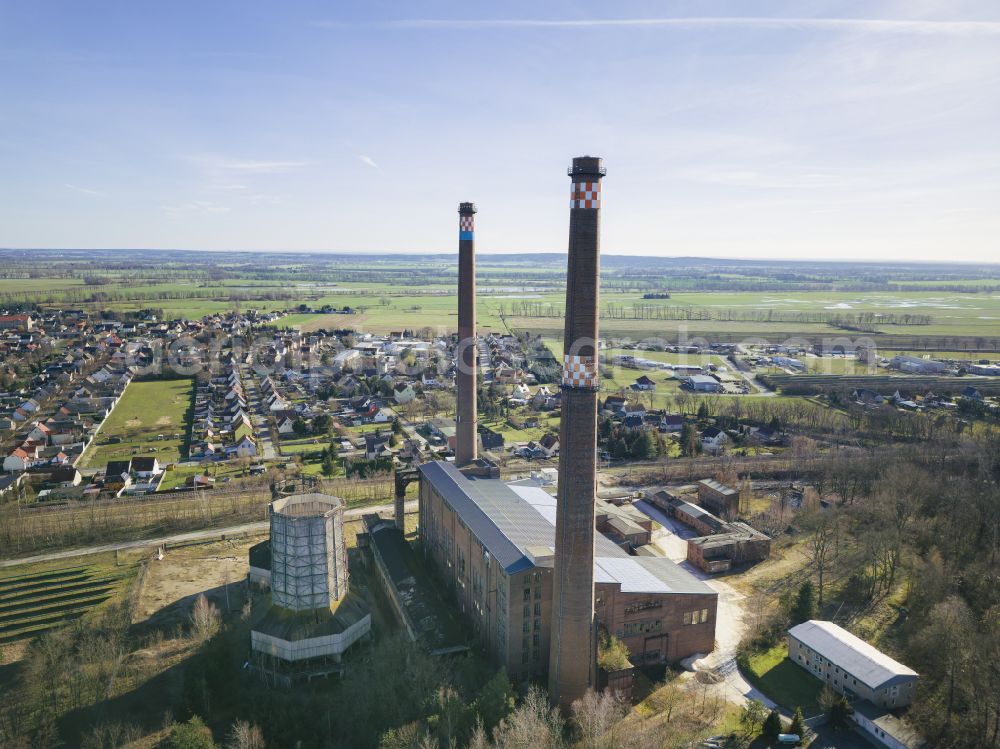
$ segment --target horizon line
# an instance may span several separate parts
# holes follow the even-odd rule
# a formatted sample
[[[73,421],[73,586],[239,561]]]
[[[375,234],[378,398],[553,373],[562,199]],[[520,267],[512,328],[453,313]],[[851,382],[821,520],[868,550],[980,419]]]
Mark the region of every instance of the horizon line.
[[[11,252],[93,252],[97,251],[117,253],[126,252],[185,252],[276,254],[334,255],[365,257],[370,256],[396,256],[401,257],[426,256],[443,257],[457,255],[457,250],[412,251],[390,250],[385,251],[293,249],[202,248],[126,247],[0,247],[0,253]],[[976,265],[1000,268],[1000,262],[976,260],[905,260],[889,257],[871,259],[822,257],[811,259],[802,259],[764,256],[743,258],[730,256],[694,255],[650,255],[609,252],[601,252],[601,257],[677,260],[698,260],[744,262],[779,262],[799,264],[816,263],[857,264],[877,264],[894,263],[910,265]],[[476,256],[525,255],[568,255],[568,250],[541,250],[535,251],[513,250],[476,250]]]

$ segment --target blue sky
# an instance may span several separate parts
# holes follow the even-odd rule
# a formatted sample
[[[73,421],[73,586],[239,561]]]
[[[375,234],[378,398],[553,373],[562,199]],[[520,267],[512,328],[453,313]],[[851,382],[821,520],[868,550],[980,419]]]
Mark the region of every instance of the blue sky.
[[[1000,4],[994,1],[821,2],[440,2],[61,2],[0,0],[0,247],[157,247],[452,252],[460,200],[477,201],[479,251],[565,251],[569,184],[564,171],[575,154],[605,157],[603,251],[618,254],[1000,261]]]

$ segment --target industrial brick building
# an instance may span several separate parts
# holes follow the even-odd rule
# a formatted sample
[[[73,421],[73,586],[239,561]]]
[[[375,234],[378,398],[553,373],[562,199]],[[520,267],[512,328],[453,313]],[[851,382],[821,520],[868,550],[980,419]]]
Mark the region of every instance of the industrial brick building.
[[[652,519],[640,511],[628,504],[616,505],[611,502],[601,499],[597,499],[595,512],[596,526],[597,530],[609,537],[626,551],[633,551],[652,542]]]
[[[540,676],[548,670],[552,607],[556,499],[539,487],[509,485],[499,480],[466,476],[450,463],[437,462],[420,465],[420,537],[423,550],[433,561],[459,606],[486,647],[516,680]],[[598,534],[595,540],[595,613],[598,624],[627,644],[635,664],[673,662],[696,653],[708,653],[714,648],[717,592],[666,558],[631,556],[610,539]]]
[[[712,479],[705,479],[698,482],[697,488],[699,504],[724,519],[731,519],[737,516],[740,511],[741,494],[739,490],[721,483]]]
[[[771,538],[742,522],[726,523],[726,530],[718,534],[689,539],[687,543],[687,560],[707,572],[712,573],[728,571],[734,566],[760,561],[769,558]]]
[[[771,538],[745,523],[736,521],[724,521],[704,508],[686,501],[681,497],[666,491],[658,491],[649,500],[670,515],[704,535],[687,540],[687,559],[704,571],[711,573],[725,572],[737,565],[751,563],[768,559],[770,554]]]

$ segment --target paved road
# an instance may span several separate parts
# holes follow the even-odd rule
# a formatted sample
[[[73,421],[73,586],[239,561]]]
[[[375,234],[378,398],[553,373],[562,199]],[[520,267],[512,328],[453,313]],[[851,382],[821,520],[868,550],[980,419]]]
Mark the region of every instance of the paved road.
[[[206,539],[212,539],[248,533],[261,533],[269,528],[267,520],[234,526],[194,531],[157,538],[118,542],[88,547],[67,550],[28,557],[0,561],[0,568],[76,557],[121,550],[150,548],[166,544]],[[385,504],[347,509],[344,518],[355,519],[372,512],[393,512],[393,504]],[[415,512],[419,506],[416,500],[410,500],[406,505],[406,512]]]
[[[666,515],[658,508],[642,499],[634,503],[634,507],[664,526],[655,532],[652,543],[667,557],[701,580],[718,593],[718,601],[716,621],[716,649],[696,662],[695,668],[699,671],[713,671],[724,679],[722,689],[726,701],[742,706],[750,699],[759,700],[770,708],[776,707],[775,703],[758,690],[743,677],[736,664],[736,650],[746,630],[745,615],[745,596],[723,580],[713,577],[686,561],[687,539],[698,535],[694,531]],[[791,713],[780,707],[780,712],[790,719]],[[692,673],[683,678],[693,678]]]
[[[250,369],[246,367],[241,367],[241,377],[246,387],[247,405],[251,412],[251,418],[261,450],[261,457],[266,460],[274,460],[279,456],[273,443],[268,417],[269,413],[261,400],[258,382]]]

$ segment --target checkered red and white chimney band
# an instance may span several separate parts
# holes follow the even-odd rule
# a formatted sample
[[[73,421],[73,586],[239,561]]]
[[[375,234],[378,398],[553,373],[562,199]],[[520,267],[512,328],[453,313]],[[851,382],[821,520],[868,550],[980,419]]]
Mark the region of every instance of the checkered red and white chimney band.
[[[582,356],[564,355],[562,382],[564,386],[576,388],[596,388],[598,384],[598,371],[594,357]]]
[[[601,183],[598,181],[590,181],[588,182],[574,182],[572,186],[571,199],[570,208],[579,208],[600,209],[600,197]]]
[[[460,215],[460,233],[459,238],[463,240],[470,240],[474,238],[474,223],[475,219],[474,215]]]

